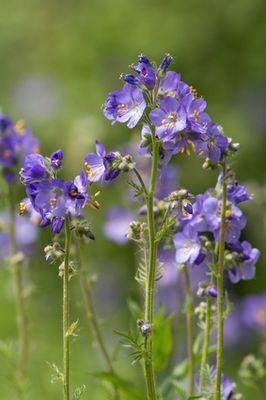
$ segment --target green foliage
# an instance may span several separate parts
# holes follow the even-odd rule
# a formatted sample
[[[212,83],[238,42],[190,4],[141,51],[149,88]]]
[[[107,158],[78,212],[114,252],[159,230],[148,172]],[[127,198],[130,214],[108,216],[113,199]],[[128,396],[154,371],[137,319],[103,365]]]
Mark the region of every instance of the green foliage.
[[[134,189],[135,195],[134,193],[134,197],[138,197],[144,195],[144,192],[142,187],[137,184],[133,180],[129,180],[128,182],[129,186],[130,186]]]
[[[127,333],[119,331],[115,331],[116,334],[123,338],[123,343],[122,345],[123,347],[131,349],[131,351],[130,356],[134,358],[133,359],[132,364],[134,364],[142,359],[146,356],[144,349],[144,341],[142,336],[138,333],[134,336],[133,335],[130,331]]]
[[[69,327],[66,333],[66,335],[67,337],[72,336],[76,337],[77,335],[78,337],[78,320],[74,322],[69,326]]]
[[[153,327],[154,331],[153,348],[154,354],[154,367],[155,371],[162,370],[166,365],[169,359],[169,357],[172,351],[173,345],[173,340],[172,336],[171,327],[173,316],[165,318],[164,308],[160,307],[158,314],[155,316],[154,321]]]
[[[102,382],[110,383],[119,389],[124,393],[126,393],[129,398],[133,400],[144,400],[144,397],[139,394],[138,391],[133,383],[124,379],[121,378],[114,374],[103,372],[96,374],[93,375],[97,378]]]
[[[83,386],[76,388],[72,397],[71,400],[80,400],[82,397],[86,390],[86,386],[85,385],[81,385]]]
[[[61,383],[63,383],[64,379],[64,375],[63,373],[55,363],[48,363],[52,371],[51,376],[51,382],[52,384],[60,382]]]
[[[228,292],[226,290],[225,295],[226,308],[223,315],[224,319],[226,319],[232,311],[232,306]]]
[[[161,240],[166,238],[169,233],[170,229],[176,224],[176,216],[173,217],[169,218],[168,217],[165,221],[158,232],[157,232],[156,236],[156,240],[157,242],[161,241]]]

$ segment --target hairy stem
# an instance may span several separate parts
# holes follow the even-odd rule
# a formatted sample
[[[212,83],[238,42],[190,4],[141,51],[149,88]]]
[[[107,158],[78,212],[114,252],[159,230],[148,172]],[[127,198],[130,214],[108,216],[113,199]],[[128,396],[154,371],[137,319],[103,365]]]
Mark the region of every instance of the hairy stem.
[[[185,266],[183,269],[185,277],[186,299],[186,311],[187,333],[187,345],[189,364],[189,395],[192,396],[194,395],[195,375],[195,360],[193,347],[194,341],[194,332],[193,309],[193,300],[191,292],[191,288],[190,277],[188,267]]]
[[[223,276],[224,264],[225,242],[225,234],[226,210],[227,190],[226,179],[226,163],[222,163],[222,199],[221,222],[220,236],[219,249],[219,257],[217,279],[217,320],[218,325],[217,330],[217,346],[216,369],[217,374],[216,379],[216,400],[221,400],[221,379],[222,373],[223,351],[223,335],[224,327],[223,304],[223,289],[224,281]]]
[[[104,341],[99,324],[95,310],[93,300],[91,283],[88,278],[81,254],[80,244],[78,240],[76,240],[77,255],[79,266],[79,280],[84,306],[86,313],[88,319],[91,325],[96,342],[104,360],[105,360],[108,370],[111,374],[115,375],[115,372],[112,361],[110,357],[106,347]],[[113,384],[114,394],[114,398],[118,400],[119,396],[118,390],[115,384]]]
[[[154,292],[156,267],[157,249],[157,244],[155,237],[154,204],[154,192],[156,181],[158,162],[158,142],[155,138],[154,132],[152,135],[153,139],[152,145],[153,147],[151,176],[149,190],[146,196],[146,200],[148,217],[149,247],[149,265],[147,282],[145,290],[145,320],[151,324],[151,331],[145,336],[145,350],[146,354],[144,363],[146,380],[148,400],[155,400],[157,397],[156,392],[153,362],[153,351],[152,347],[153,333],[153,326],[152,328],[153,318]]]
[[[69,385],[70,387],[69,376],[69,337],[68,333],[69,325],[69,267],[70,245],[71,233],[70,229],[70,225],[68,217],[65,217],[65,253],[64,264],[63,287],[63,353],[64,375],[64,380],[63,384],[64,390],[64,400],[69,400],[70,396],[70,392]]]
[[[200,374],[200,393],[202,393],[205,387],[205,378],[206,368],[209,352],[210,339],[210,335],[212,327],[211,325],[212,317],[212,301],[211,297],[208,297],[207,302],[206,314],[205,318],[204,341],[201,361]],[[219,244],[217,242],[216,244],[213,257],[213,262],[217,267],[217,257],[219,248]],[[211,276],[211,284],[212,286],[215,282],[215,276],[213,273]]]
[[[25,299],[23,293],[23,287],[22,272],[21,267],[15,259],[17,251],[16,241],[15,222],[15,205],[14,198],[13,187],[10,183],[9,188],[9,199],[10,235],[10,256],[12,261],[12,265],[13,277],[15,293],[17,316],[18,344],[19,342],[18,351],[18,356],[16,376],[17,384],[17,394],[19,399],[23,399],[24,395],[24,391],[26,370],[28,355],[28,340],[27,323],[25,309]]]

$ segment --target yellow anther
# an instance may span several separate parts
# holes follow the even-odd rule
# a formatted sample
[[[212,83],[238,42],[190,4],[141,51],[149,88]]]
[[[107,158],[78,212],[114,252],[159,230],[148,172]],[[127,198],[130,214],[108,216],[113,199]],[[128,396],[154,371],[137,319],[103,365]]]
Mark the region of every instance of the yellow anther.
[[[118,114],[122,114],[121,113],[128,110],[128,105],[126,104],[120,104],[117,106],[117,110]]]
[[[101,191],[97,191],[99,192],[96,192],[94,196],[96,197],[100,195],[101,193]]]
[[[22,136],[24,135],[25,131],[25,125],[24,120],[18,120],[15,126],[15,129],[18,134]]]
[[[90,176],[93,177],[98,173],[95,171],[92,172],[90,172]]]
[[[194,111],[195,122],[197,123],[199,119],[200,113],[199,115],[199,111],[195,110]]]
[[[192,151],[195,152],[196,148],[195,149],[195,144],[189,139],[188,138],[187,142],[191,147]]]
[[[204,155],[204,151],[202,150],[199,152],[199,156],[202,157]]]
[[[77,190],[74,188],[73,187],[70,191],[70,195],[74,197],[76,197],[78,194]]]
[[[198,93],[196,89],[192,86],[190,86],[190,90],[194,97],[195,98],[199,97],[198,96]]]
[[[226,210],[225,215],[227,218],[228,218],[233,215],[234,212],[231,210]]]
[[[30,221],[35,224],[38,225],[39,225],[39,224],[41,221],[41,219],[39,218],[30,218]]]
[[[185,151],[185,147],[184,146],[181,150],[182,155]]]
[[[187,155],[190,156],[191,153],[189,149],[187,147],[185,150]]]
[[[26,204],[24,202],[20,202],[19,205],[19,215],[25,214],[24,213],[26,210]]]
[[[57,198],[50,198],[50,202],[49,202],[51,207],[54,207],[55,206],[57,202]]]
[[[40,153],[40,149],[38,145],[36,145],[33,149],[33,153]]]
[[[11,150],[7,149],[6,148],[3,152],[3,157],[6,159],[10,157],[12,153],[11,154]]]

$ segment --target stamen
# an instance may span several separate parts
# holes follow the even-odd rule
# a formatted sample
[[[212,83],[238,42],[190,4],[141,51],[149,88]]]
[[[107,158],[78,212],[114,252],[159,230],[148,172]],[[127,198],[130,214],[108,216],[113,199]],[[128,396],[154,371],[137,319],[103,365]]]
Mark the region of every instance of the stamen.
[[[15,129],[17,133],[21,136],[23,136],[25,133],[25,125],[24,120],[18,120],[15,126]]]
[[[20,202],[19,205],[19,215],[23,215],[26,210],[26,204],[24,202]]]

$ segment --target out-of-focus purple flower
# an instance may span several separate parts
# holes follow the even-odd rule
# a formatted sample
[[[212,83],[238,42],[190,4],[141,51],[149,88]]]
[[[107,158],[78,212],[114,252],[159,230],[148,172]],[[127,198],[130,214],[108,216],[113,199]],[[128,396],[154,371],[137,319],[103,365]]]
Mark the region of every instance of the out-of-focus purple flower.
[[[128,239],[127,239],[126,235],[129,229],[129,224],[134,218],[134,214],[126,209],[121,207],[114,207],[109,210],[107,215],[106,222],[104,228],[104,232],[106,237],[120,245],[128,243]]]
[[[174,239],[174,243],[176,250],[176,262],[179,264],[184,264],[188,263],[190,266],[194,263],[198,256],[201,248],[199,239],[196,231],[190,228],[190,226],[186,226],[183,231],[175,234]]]
[[[145,55],[141,55],[139,58],[137,67],[133,65],[131,66],[134,71],[138,73],[140,82],[150,90],[154,88],[156,81],[156,75],[155,71],[147,57]]]
[[[61,168],[62,164],[63,157],[63,153],[61,149],[60,149],[55,152],[52,153],[50,157],[50,164],[52,168],[56,170],[60,168]]]
[[[37,239],[38,235],[38,230],[36,224],[32,223],[29,217],[25,216],[26,217],[15,217],[15,231],[17,247],[18,251],[21,251],[24,255],[28,255],[32,253],[35,248],[32,246]],[[10,246],[9,223],[10,219],[7,213],[2,212],[0,215],[0,223],[1,227],[0,234],[0,259],[4,259],[10,255]]]
[[[249,242],[245,241],[241,243],[238,242],[231,245],[227,245],[229,249],[235,252],[236,256],[232,258],[228,266],[228,272],[229,278],[232,283],[236,283],[240,280],[249,280],[254,278],[255,274],[255,265],[258,260],[260,253],[258,249],[252,248]]]
[[[261,293],[259,294],[251,295],[247,297],[243,300],[242,307],[242,320],[246,326],[252,329],[256,329],[266,331],[266,293]]]
[[[149,115],[150,120],[156,127],[156,136],[160,139],[164,141],[171,141],[176,137],[177,133],[183,131],[186,127],[186,113],[185,109],[178,101],[171,97],[165,97],[160,103],[160,108],[156,108],[151,111]]]
[[[222,373],[221,380],[221,400],[229,400],[231,397],[233,393],[234,385],[232,381],[226,376]],[[216,369],[215,367],[211,367],[211,380],[215,382],[216,373]],[[210,382],[208,382],[205,386],[204,391],[208,391],[213,389]],[[200,379],[199,375],[198,374],[196,377],[196,387],[199,392],[200,386],[199,387]]]
[[[111,164],[115,157],[115,153],[106,153],[105,147],[98,141],[96,141],[96,153],[90,153],[85,156],[85,165],[89,182],[95,182],[99,181],[102,182],[115,179],[118,175],[120,171],[116,168],[110,169]]]
[[[162,199],[166,197],[172,192],[177,189],[178,185],[178,170],[177,166],[172,164],[168,164],[162,168],[158,175],[158,177],[156,185],[155,195],[157,199]]]
[[[0,130],[1,134],[5,134],[7,130],[11,130],[13,126],[13,123],[11,119],[6,115],[0,113]]]
[[[116,122],[127,123],[128,128],[134,128],[137,124],[141,118],[146,107],[146,103],[141,90],[137,87],[126,83],[122,89],[112,93],[110,93],[105,103],[103,108],[104,114],[107,119],[111,120],[113,124]]]
[[[2,166],[7,168],[12,166],[13,165],[17,162],[15,149],[14,144],[12,141],[11,137],[3,136],[4,137],[0,137],[0,162]]]
[[[24,161],[23,166],[20,172],[20,175],[24,183],[28,182],[32,180],[36,180],[47,179],[50,175],[47,168],[45,164],[45,160],[43,156],[39,154],[31,154],[26,156]]]

